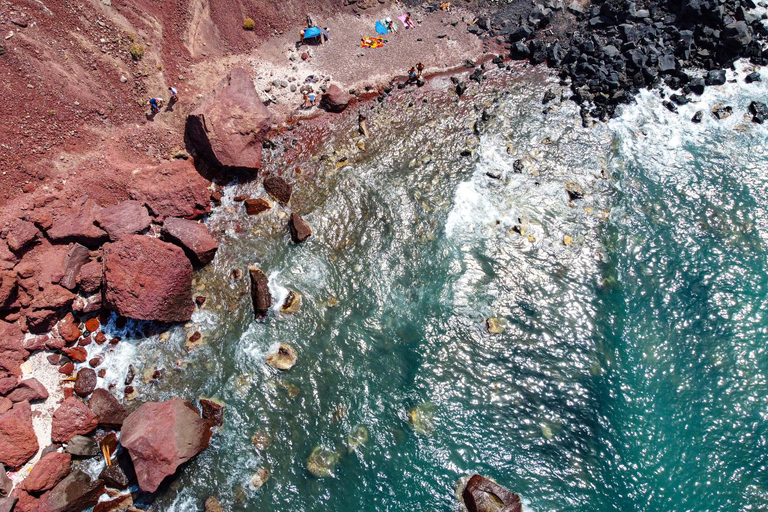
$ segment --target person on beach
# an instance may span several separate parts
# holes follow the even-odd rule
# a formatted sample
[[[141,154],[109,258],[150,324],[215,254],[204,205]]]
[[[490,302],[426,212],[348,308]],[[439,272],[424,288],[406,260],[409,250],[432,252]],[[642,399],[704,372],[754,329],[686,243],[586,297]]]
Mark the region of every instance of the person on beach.
[[[178,99],[178,95],[177,97],[178,92],[176,88],[172,86],[168,87],[170,95],[169,102],[169,106],[174,104]]]
[[[407,12],[405,18],[404,23],[407,29],[415,28],[415,26],[413,22],[412,23],[410,12]]]
[[[162,109],[164,100],[161,98],[151,98],[149,101],[149,106],[150,104],[152,114],[156,114]]]
[[[307,109],[311,107],[309,95],[306,93],[304,93],[303,96],[303,102],[302,107],[303,109]]]
[[[317,100],[316,96],[313,91],[312,93],[311,90],[308,96],[310,103],[311,106],[316,106],[317,104]]]
[[[392,19],[390,18],[386,18],[385,23],[386,21],[386,28],[389,34],[390,33],[396,33],[397,29]]]
[[[418,78],[421,78],[425,66],[424,65],[422,62],[420,62],[416,65],[416,69],[418,74]]]
[[[408,73],[408,81],[409,83],[415,81],[417,78],[417,72],[415,67],[410,68],[410,69]]]

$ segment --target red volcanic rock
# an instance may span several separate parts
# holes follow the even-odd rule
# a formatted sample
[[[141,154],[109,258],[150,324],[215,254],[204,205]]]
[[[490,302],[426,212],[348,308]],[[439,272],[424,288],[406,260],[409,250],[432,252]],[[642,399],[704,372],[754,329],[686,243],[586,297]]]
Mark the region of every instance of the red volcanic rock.
[[[296,243],[301,243],[307,240],[312,234],[311,228],[300,216],[295,213],[292,213],[289,222],[289,229],[292,240]]]
[[[14,254],[10,250],[7,243],[3,240],[0,239],[0,269],[9,270],[13,268],[18,262],[19,258]]]
[[[223,425],[224,419],[224,413],[225,405],[216,402],[208,399],[200,398],[200,403],[202,415],[203,418],[209,421],[215,426],[219,426]]]
[[[199,416],[198,410],[190,403],[177,397],[165,402],[149,402],[142,405],[124,420],[120,443],[128,450],[134,465],[140,488],[147,492],[155,492],[164,478],[175,473],[177,467],[193,457],[209,445],[211,436],[211,424]]]
[[[11,494],[12,497],[18,500],[12,512],[36,512],[39,499],[17,487]]]
[[[83,265],[88,262],[90,257],[89,250],[83,245],[76,243],[69,250],[66,257],[64,265],[64,273],[59,283],[62,287],[73,290],[77,287],[77,279]]]
[[[89,402],[89,406],[93,412],[97,415],[100,426],[107,429],[120,430],[127,415],[125,408],[110,392],[102,388],[94,390]]]
[[[69,313],[58,323],[58,331],[61,336],[67,343],[71,343],[77,340],[82,334],[78,327],[78,323],[75,319],[73,313]]]
[[[157,166],[141,168],[134,177],[134,181],[129,187],[128,193],[131,198],[141,202],[147,206],[151,214],[162,219],[166,217],[196,218],[210,211],[210,193],[208,189],[208,183],[196,170],[191,160],[175,160]]]
[[[320,103],[324,107],[330,112],[339,113],[344,111],[352,99],[352,96],[343,90],[335,84],[332,84],[322,96]]]
[[[87,361],[87,352],[85,348],[79,347],[66,347],[61,350],[75,363],[81,363]]]
[[[91,248],[95,248],[108,240],[108,236],[106,232],[95,225],[96,218],[102,208],[91,199],[87,199],[73,206],[70,211],[63,214],[53,221],[51,228],[46,233],[51,241],[55,243],[65,243],[76,242]]]
[[[194,304],[191,296],[192,266],[181,248],[154,238],[138,235],[130,235],[104,247],[104,279],[105,283],[104,300],[106,307],[123,316],[145,320],[155,320],[163,322],[180,322],[189,320],[194,310]]]
[[[257,215],[271,208],[270,202],[263,198],[249,198],[244,201],[247,215]]]
[[[7,394],[7,398],[14,402],[22,402],[26,401],[30,402],[38,400],[44,400],[48,398],[49,394],[45,387],[36,378],[29,378],[18,382],[15,388],[11,392]]]
[[[74,386],[74,392],[81,397],[86,397],[94,391],[97,383],[97,376],[95,371],[90,368],[83,368],[78,371]]]
[[[285,179],[279,176],[270,176],[266,178],[265,177],[263,185],[267,193],[280,203],[284,205],[288,203],[291,197],[293,186]]]
[[[166,218],[161,232],[163,239],[180,246],[185,252],[192,262],[197,265],[204,265],[212,261],[218,248],[218,245],[210,234],[206,225],[195,221],[176,218]]]
[[[53,414],[52,421],[52,433],[51,438],[54,443],[66,443],[76,435],[84,435],[94,430],[98,425],[98,418],[80,399],[73,397],[68,397]]]
[[[138,201],[132,200],[128,200],[113,206],[105,208],[99,212],[96,218],[96,224],[108,233],[110,241],[115,241],[126,235],[141,233],[151,225],[151,219],[145,207]]]
[[[101,345],[107,341],[106,336],[102,331],[99,331],[96,335],[94,339],[95,342],[99,345]]]
[[[85,327],[87,331],[92,332],[96,331],[99,328],[100,324],[98,318],[94,317],[92,317],[85,322]]]
[[[51,489],[70,473],[71,469],[71,456],[65,453],[51,452],[41,458],[34,466],[28,475],[21,484],[21,488],[28,492],[35,493],[39,493]]]
[[[37,239],[39,234],[38,228],[32,223],[18,219],[13,219],[7,227],[2,230],[2,234],[11,250],[17,252],[23,249]]]
[[[18,324],[0,321],[0,376],[4,370],[14,376],[18,376],[21,374],[20,365],[28,357],[29,353],[24,347],[23,342],[24,338],[24,334]]]
[[[11,392],[15,388],[19,381],[16,377],[4,377],[0,379],[0,395],[5,395]]]
[[[101,262],[96,261],[92,261],[83,265],[80,270],[78,278],[81,292],[88,294],[95,292],[101,287],[102,281],[102,275],[103,271]]]
[[[32,423],[31,408],[29,402],[22,402],[16,404],[9,410],[0,416],[0,463],[13,467],[21,466],[37,453],[39,447]]]
[[[10,307],[16,296],[17,286],[17,274],[9,269],[8,271],[0,271],[0,310]]]
[[[261,168],[262,140],[270,129],[272,118],[270,111],[264,106],[255,88],[252,80],[244,69],[234,68],[217,87],[215,91],[191,114],[187,117],[186,134],[191,143],[202,157],[218,166],[248,169],[256,169]]]
[[[37,506],[37,512],[78,512],[92,507],[98,503],[99,497],[104,493],[105,487],[103,480],[92,480],[90,476],[79,470],[73,471],[51,490],[41,497]]]
[[[4,414],[6,411],[10,410],[13,406],[13,402],[7,398],[3,397],[0,397],[0,415]]]

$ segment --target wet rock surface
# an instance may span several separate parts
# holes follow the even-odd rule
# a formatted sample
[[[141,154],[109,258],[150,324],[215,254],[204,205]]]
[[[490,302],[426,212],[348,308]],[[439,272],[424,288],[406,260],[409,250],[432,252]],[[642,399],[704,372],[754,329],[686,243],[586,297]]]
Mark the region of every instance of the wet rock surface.
[[[520,496],[511,492],[489,479],[477,474],[469,478],[461,491],[461,497],[464,505],[468,512],[522,512],[522,506]]]
[[[190,459],[208,446],[212,435],[210,423],[199,416],[199,411],[190,403],[178,398],[174,398],[165,402],[150,402],[143,404],[125,419],[122,430],[121,443],[130,453],[141,489],[147,492],[154,492],[165,478],[175,472],[178,466]]]
[[[279,176],[272,175],[264,179],[264,188],[268,194],[282,205],[286,205],[290,200],[293,190],[293,186],[285,179]]]
[[[267,317],[272,303],[272,300],[268,284],[268,279],[262,270],[256,267],[249,267],[248,269],[250,278],[251,288],[250,292],[255,316],[258,319],[263,319]]]
[[[289,230],[293,243],[304,243],[312,234],[311,228],[302,217],[295,213],[292,213],[289,222]]]
[[[265,358],[266,363],[270,366],[279,370],[286,371],[291,369],[296,364],[297,356],[295,349],[287,344],[280,344],[278,348],[272,352],[269,353]]]
[[[119,430],[122,426],[124,420],[127,415],[126,409],[117,399],[112,393],[105,389],[99,388],[92,393],[89,403],[89,408],[97,415],[99,426],[108,429]]]

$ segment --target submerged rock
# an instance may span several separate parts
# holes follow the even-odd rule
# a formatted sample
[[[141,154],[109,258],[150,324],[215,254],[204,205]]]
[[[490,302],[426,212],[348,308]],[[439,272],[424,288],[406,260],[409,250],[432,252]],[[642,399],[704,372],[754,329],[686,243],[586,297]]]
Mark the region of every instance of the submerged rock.
[[[318,446],[313,449],[307,461],[307,469],[312,475],[318,478],[335,477],[334,471],[340,457],[338,453],[323,447]]]
[[[569,181],[565,183],[566,190],[571,201],[572,200],[576,200],[584,198],[585,193],[584,189],[576,182]]]
[[[272,303],[272,300],[268,285],[268,279],[262,270],[254,266],[248,268],[251,284],[251,295],[255,318],[259,319],[263,319],[267,317]]]
[[[293,190],[293,186],[288,181],[281,177],[272,175],[264,179],[263,185],[268,194],[282,205],[286,205],[290,200]]]
[[[258,489],[262,487],[270,477],[270,471],[264,467],[260,467],[256,472],[250,480],[250,484],[254,489]]]
[[[297,291],[290,290],[286,298],[281,307],[281,312],[286,313],[293,313],[297,312],[300,308],[301,304],[301,296]]]
[[[468,512],[522,512],[522,506],[520,496],[506,489],[490,479],[476,474],[471,477],[465,477],[459,480],[457,487],[457,493],[459,500],[464,506]]]
[[[368,442],[369,438],[369,432],[367,428],[363,425],[357,425],[347,436],[347,440],[348,450],[351,452],[356,451],[359,447],[364,445]]]
[[[257,215],[272,208],[272,204],[266,199],[261,197],[259,198],[255,198],[245,199],[244,202],[247,214],[252,216]]]
[[[268,354],[265,358],[266,363],[274,368],[285,371],[289,370],[296,364],[297,358],[295,349],[286,344],[280,344],[277,350]]]
[[[712,112],[717,119],[722,120],[732,115],[733,111],[732,107],[726,105],[719,103],[713,107]]]
[[[500,318],[487,318],[485,324],[487,329],[490,334],[499,334],[503,333],[507,325],[507,320]]]
[[[417,434],[424,435],[431,435],[435,429],[435,419],[436,407],[434,403],[428,402],[413,407],[408,410],[408,420],[411,427]]]
[[[121,445],[128,450],[134,465],[140,488],[146,492],[155,492],[163,480],[168,476],[174,474],[179,466],[193,457],[209,445],[212,434],[210,422],[200,417],[199,412],[192,404],[179,398],[173,398],[164,402],[150,402],[143,404],[125,419],[122,430]]]

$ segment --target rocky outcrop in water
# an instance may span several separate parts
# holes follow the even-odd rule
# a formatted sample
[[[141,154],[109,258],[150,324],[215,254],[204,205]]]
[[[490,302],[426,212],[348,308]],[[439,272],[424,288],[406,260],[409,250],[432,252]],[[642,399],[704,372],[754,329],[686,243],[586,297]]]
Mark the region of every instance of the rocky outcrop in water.
[[[485,477],[475,474],[465,482],[460,482],[460,491],[461,499],[468,512],[522,512],[522,506],[520,496],[509,491],[495,482]]]
[[[302,217],[295,213],[292,213],[288,225],[291,238],[294,243],[304,243],[312,234],[311,228]]]
[[[265,178],[263,185],[267,193],[282,205],[288,204],[292,195],[293,187],[286,179],[279,176],[272,175]]]
[[[262,102],[257,93],[252,80],[244,69],[234,68],[217,87],[215,91],[186,119],[186,138],[200,156],[219,167],[252,170],[261,168],[262,140],[269,130],[272,122],[272,115]]]
[[[258,319],[263,319],[267,317],[272,303],[272,300],[268,285],[268,278],[258,267],[252,266],[248,268],[250,278],[251,290],[250,290],[255,317]]]
[[[182,249],[172,244],[156,239],[139,235],[130,235],[122,238],[117,242],[106,245],[104,249],[104,302],[105,306],[123,316],[145,320],[155,320],[163,322],[180,322],[190,320],[195,305],[191,297],[192,265]]]
[[[134,465],[140,488],[146,492],[154,492],[166,477],[173,474],[179,466],[193,457],[208,446],[212,435],[211,424],[199,416],[199,411],[190,403],[177,397],[164,402],[150,402],[143,404],[125,419],[122,430],[121,443],[129,452]]]

